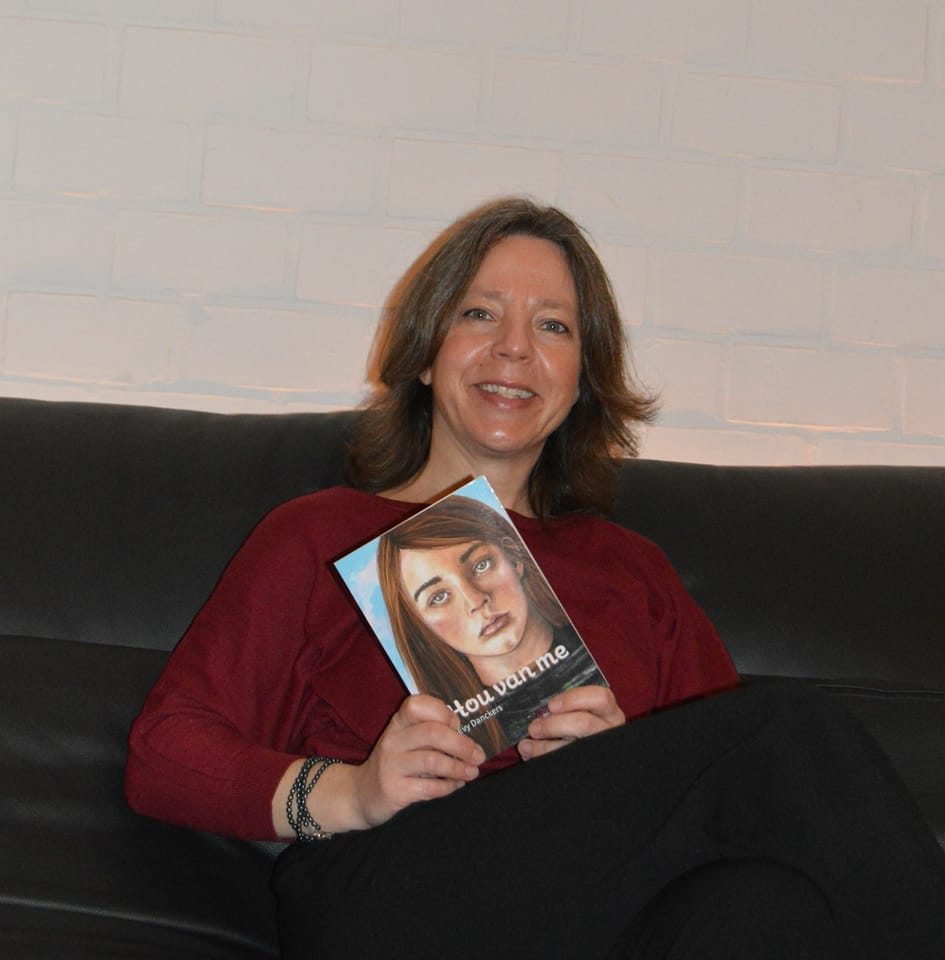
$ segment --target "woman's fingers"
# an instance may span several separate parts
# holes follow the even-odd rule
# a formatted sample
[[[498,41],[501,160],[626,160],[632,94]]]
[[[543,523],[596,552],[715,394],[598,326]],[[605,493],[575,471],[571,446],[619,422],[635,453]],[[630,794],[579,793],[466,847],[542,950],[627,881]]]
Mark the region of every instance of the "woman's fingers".
[[[553,697],[547,705],[551,716],[560,715],[572,712],[586,712],[600,718],[608,727],[622,725],[625,721],[625,716],[618,706],[612,690],[608,687],[592,685],[573,688]]]
[[[458,728],[458,720],[444,702],[432,696],[425,694],[416,694],[406,697],[392,719],[404,725],[410,725],[426,721],[434,721]]]
[[[420,751],[430,749],[444,753],[477,767],[486,759],[482,748],[471,738],[459,732],[459,721],[443,702],[427,695],[415,695],[407,698],[390,722],[385,733],[400,751]]]
[[[528,729],[528,737],[518,744],[519,754],[527,760],[547,753],[573,741],[625,723],[625,716],[617,704],[610,688],[589,685],[568,690],[552,698],[547,705],[546,713],[532,721]]]
[[[391,719],[368,758],[359,769],[359,800],[364,820],[370,825],[383,823],[401,809],[417,801],[445,796],[478,776],[478,765],[486,759],[480,746],[457,730],[457,722],[445,703],[428,696],[416,695],[407,698]]]

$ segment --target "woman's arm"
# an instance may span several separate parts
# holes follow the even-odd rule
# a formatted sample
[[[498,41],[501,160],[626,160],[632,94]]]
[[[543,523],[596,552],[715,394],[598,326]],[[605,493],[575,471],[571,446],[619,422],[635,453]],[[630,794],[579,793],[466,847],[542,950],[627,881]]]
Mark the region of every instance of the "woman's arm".
[[[172,654],[131,728],[125,778],[126,794],[130,805],[140,813],[178,824],[244,838],[272,838],[271,797],[286,769],[304,753],[298,730],[318,656],[318,643],[309,641],[309,602],[324,564],[308,530],[315,528],[322,510],[295,502],[278,507],[257,526],[227,567],[212,594]]]
[[[440,701],[427,695],[415,695],[407,698],[391,719],[368,758],[360,765],[336,763],[325,769],[308,801],[309,813],[323,830],[334,833],[377,826],[414,802],[447,796],[478,776],[478,768],[485,758],[483,751],[471,738],[458,732],[456,716]],[[272,799],[272,816],[275,833],[282,839],[291,840],[296,838],[288,819],[287,802],[291,788],[303,765],[304,760],[297,760],[289,766],[280,780]]]

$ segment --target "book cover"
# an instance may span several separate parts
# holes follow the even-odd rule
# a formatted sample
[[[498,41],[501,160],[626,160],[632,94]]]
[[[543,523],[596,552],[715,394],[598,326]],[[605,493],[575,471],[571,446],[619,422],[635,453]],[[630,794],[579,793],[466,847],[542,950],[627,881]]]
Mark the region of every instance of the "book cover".
[[[528,726],[556,693],[582,684],[608,685],[548,582],[485,477],[477,477],[335,562],[335,566],[409,692],[427,693],[442,699],[459,718],[461,728],[491,756],[524,739]]]

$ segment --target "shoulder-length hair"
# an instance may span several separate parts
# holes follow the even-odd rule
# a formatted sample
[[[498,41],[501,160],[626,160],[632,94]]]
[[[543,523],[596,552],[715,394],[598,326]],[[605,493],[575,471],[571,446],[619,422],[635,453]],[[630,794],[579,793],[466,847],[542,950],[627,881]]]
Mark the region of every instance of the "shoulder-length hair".
[[[375,493],[403,486],[420,471],[428,458],[432,427],[432,389],[420,381],[420,375],[431,367],[461,301],[488,251],[500,240],[511,235],[527,235],[553,242],[564,252],[577,293],[582,357],[579,395],[567,418],[546,441],[527,483],[530,508],[540,518],[581,511],[609,512],[613,505],[621,457],[637,455],[636,426],[653,418],[656,400],[637,384],[629,368],[624,332],[609,278],[579,225],[559,209],[517,197],[505,197],[480,206],[443,231],[410,268],[389,296],[370,360],[369,376],[376,386],[373,394],[357,419],[349,448],[348,477],[352,485]]]
[[[483,683],[467,657],[452,648],[423,622],[409,596],[400,572],[400,551],[435,549],[473,542],[489,543],[500,549],[512,563],[520,566],[522,587],[530,606],[556,630],[567,622],[566,614],[528,551],[523,549],[518,534],[506,518],[489,506],[473,498],[452,496],[408,519],[380,537],[377,554],[378,577],[398,651],[421,692],[433,695],[450,705],[457,699],[461,704],[483,690]],[[497,718],[490,718],[475,726],[471,734],[490,754],[498,749],[503,736]]]

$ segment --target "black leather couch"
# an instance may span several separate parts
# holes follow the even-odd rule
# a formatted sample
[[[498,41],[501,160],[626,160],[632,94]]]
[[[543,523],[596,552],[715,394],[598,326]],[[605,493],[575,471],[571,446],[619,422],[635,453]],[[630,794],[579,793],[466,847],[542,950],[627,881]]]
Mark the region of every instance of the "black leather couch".
[[[267,875],[274,846],[242,843],[164,825],[132,814],[123,800],[122,782],[126,732],[168,652],[212,588],[224,564],[257,520],[278,502],[339,480],[346,414],[218,415],[135,407],[0,399],[0,956],[7,960],[50,958],[254,958],[277,955]],[[945,468],[722,468],[640,460],[626,464],[616,519],[660,542],[714,620],[745,676],[788,675],[823,683],[862,717],[888,751],[939,838],[945,843]]]

